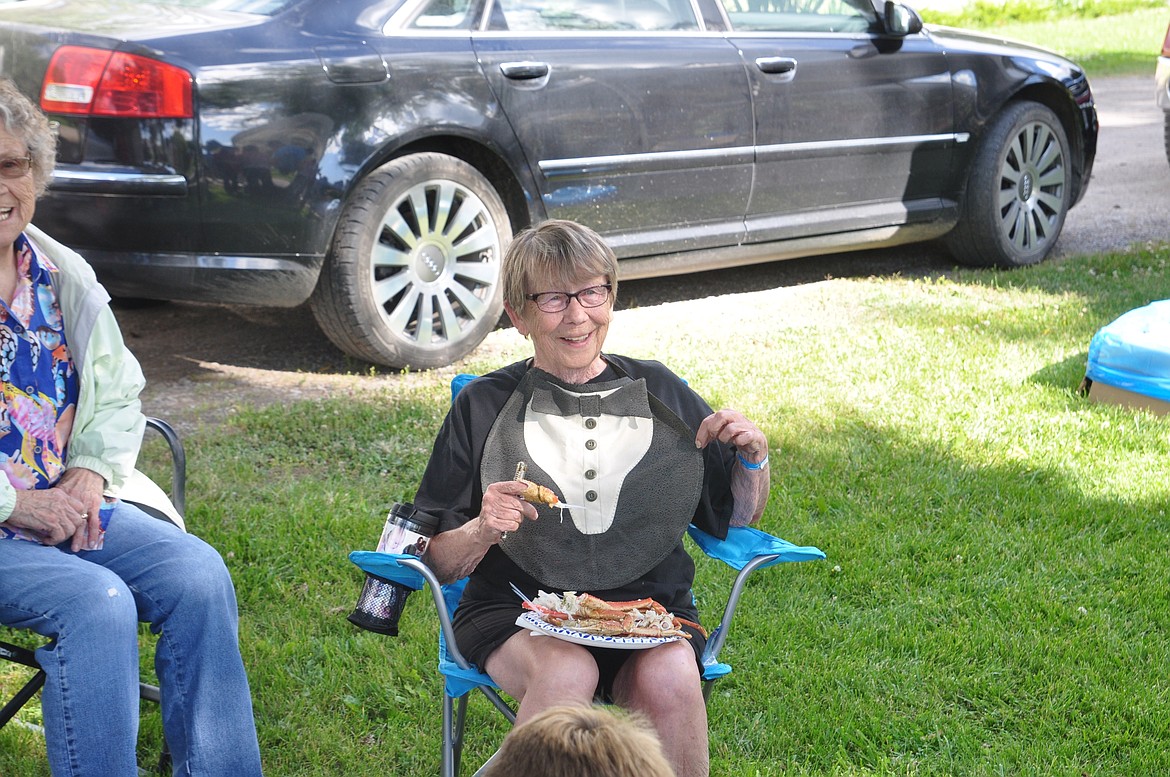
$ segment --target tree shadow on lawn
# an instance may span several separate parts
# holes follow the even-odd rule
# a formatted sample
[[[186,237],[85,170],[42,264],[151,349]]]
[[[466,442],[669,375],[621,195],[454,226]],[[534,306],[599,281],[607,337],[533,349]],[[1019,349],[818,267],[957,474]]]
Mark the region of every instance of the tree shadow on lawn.
[[[1137,763],[1153,774],[1170,765],[1162,745],[1162,689],[1170,682],[1162,629],[1169,564],[1161,550],[1166,504],[1159,498],[1089,497],[1065,472],[1023,461],[986,462],[966,459],[961,448],[920,439],[844,407],[820,428],[791,429],[778,443],[787,463],[773,473],[773,497],[761,527],[800,545],[817,545],[829,555],[823,562],[788,564],[756,572],[746,589],[723,657],[736,671],[717,683],[709,706],[713,775],[743,774],[746,765],[758,764],[765,775],[788,763],[795,773],[826,774],[841,769],[901,775],[891,764],[916,763],[923,773],[994,773],[998,764],[1011,773],[1122,773]],[[708,627],[720,608],[735,574],[691,548],[698,565],[696,597]],[[417,731],[397,731],[403,741],[433,742],[438,730],[433,719],[417,721]],[[496,745],[488,737],[466,749],[467,763],[484,761]],[[389,684],[403,668],[372,666]],[[473,696],[472,715],[486,715],[487,701]],[[398,755],[386,752],[380,765],[392,768]],[[488,726],[503,732],[494,716]]]
[[[920,439],[844,408],[824,428],[795,430],[778,444],[789,464],[773,473],[773,498],[762,527],[799,545],[816,545],[828,554],[825,562],[780,566],[757,574],[744,594],[728,661],[738,668],[716,691],[713,730],[735,733],[727,744],[712,736],[713,747],[734,761],[736,748],[758,760],[797,761],[817,774],[840,767],[842,756],[857,770],[916,760],[925,772],[992,773],[997,763],[1016,773],[1124,773],[1134,764],[1170,766],[1160,745],[1161,691],[1167,684],[1166,649],[1159,625],[1166,618],[1165,494],[1089,496],[1075,478],[1093,476],[1089,465],[1075,475],[1028,460],[965,454],[967,447]],[[701,580],[720,580],[721,571],[702,563]],[[1107,745],[1100,741],[1101,731],[1119,732],[1120,741]]]
[[[773,497],[761,528],[800,545],[817,545],[829,555],[824,562],[783,565],[756,573],[745,592],[724,659],[736,670],[717,684],[710,706],[713,775],[741,774],[744,763],[793,763],[821,774],[849,765],[882,773],[879,764],[913,758],[928,772],[991,773],[988,763],[1004,763],[1015,773],[1125,772],[1126,757],[1162,758],[1160,689],[1170,685],[1162,630],[1170,563],[1159,550],[1166,520],[1151,520],[1165,505],[1154,497],[1122,500],[1088,496],[1067,473],[1028,461],[967,455],[968,447],[921,437],[845,406],[784,430],[776,443],[785,463],[773,472]],[[280,687],[285,662],[312,664],[322,653],[340,656],[317,688],[305,687],[302,694],[258,693],[260,731],[276,735],[275,721],[295,720],[303,707],[331,710],[328,725],[348,732],[343,742],[313,735],[261,742],[276,763],[298,763],[302,741],[314,748],[336,746],[338,753],[314,752],[312,759],[345,764],[349,773],[418,773],[419,762],[436,765],[440,678],[434,668],[434,617],[426,596],[417,594],[404,617],[413,645],[355,630],[346,620],[362,577],[344,559],[349,550],[372,543],[372,521],[361,517],[298,544],[285,576],[295,581],[315,569],[328,569],[327,579],[305,578],[309,611],[334,613],[307,630],[312,639],[284,646],[276,663],[244,648],[257,688]],[[243,608],[255,625],[286,619],[292,592],[237,567]],[[696,593],[709,627],[734,577],[725,566],[700,558]],[[359,428],[361,439],[375,440],[367,410],[337,400],[327,407],[339,429]],[[334,515],[368,516],[369,489],[355,488],[331,495]],[[253,473],[261,481],[279,479],[291,467],[286,454],[270,451],[271,471]],[[231,563],[268,569],[272,559],[237,547]],[[467,762],[486,760],[496,741],[487,735],[469,744]],[[478,695],[471,712],[497,734],[505,730]],[[370,446],[339,446],[327,457],[336,468]],[[279,437],[256,433],[257,439],[296,448],[298,429]],[[417,678],[420,693],[395,703],[405,677]],[[374,480],[381,463],[353,461],[353,466]],[[404,743],[393,747],[353,748],[354,740]],[[1101,728],[1119,733],[1116,747],[1101,745]],[[305,494],[288,495],[290,521]],[[267,513],[285,514],[279,503],[254,505]],[[402,470],[392,481],[404,489],[413,476]],[[394,715],[370,712],[405,704]],[[353,701],[342,708],[334,702],[339,693]],[[217,544],[232,549],[232,537],[220,537]]]

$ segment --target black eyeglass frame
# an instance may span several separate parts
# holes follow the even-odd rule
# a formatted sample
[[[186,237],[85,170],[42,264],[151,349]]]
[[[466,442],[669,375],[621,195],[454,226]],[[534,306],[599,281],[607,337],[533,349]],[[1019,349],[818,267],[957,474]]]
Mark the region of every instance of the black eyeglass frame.
[[[561,291],[548,291],[524,295],[526,299],[532,301],[542,312],[553,313],[562,312],[568,308],[572,300],[576,299],[582,307],[588,309],[600,307],[608,300],[612,291],[612,284],[606,283],[590,286],[573,293]],[[550,310],[541,305],[538,299],[547,295],[556,295],[565,297],[564,306]],[[599,289],[605,289],[606,293],[604,297],[595,304],[586,304],[579,296]]]

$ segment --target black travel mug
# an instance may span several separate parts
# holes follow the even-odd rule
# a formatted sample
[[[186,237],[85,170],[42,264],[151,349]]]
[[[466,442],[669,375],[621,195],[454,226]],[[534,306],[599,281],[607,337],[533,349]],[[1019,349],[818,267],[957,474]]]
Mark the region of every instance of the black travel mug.
[[[356,607],[348,617],[349,621],[360,627],[374,632],[397,637],[399,619],[407,598],[413,589],[401,584],[368,573]],[[395,503],[389,512],[377,548],[380,552],[409,554],[421,557],[425,551],[430,538],[434,535],[438,522],[436,518],[415,508],[412,503]]]

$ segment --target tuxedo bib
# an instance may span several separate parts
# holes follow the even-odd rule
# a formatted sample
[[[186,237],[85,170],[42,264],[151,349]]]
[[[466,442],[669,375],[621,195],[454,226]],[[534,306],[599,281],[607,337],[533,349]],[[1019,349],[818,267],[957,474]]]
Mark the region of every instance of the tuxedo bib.
[[[507,401],[487,436],[480,472],[482,487],[514,477],[518,460],[527,463],[527,479],[548,487],[573,508],[561,510],[538,505],[540,519],[528,522],[502,540],[499,547],[527,573],[551,589],[585,591],[615,589],[636,580],[664,560],[678,544],[697,507],[703,483],[703,457],[694,444],[694,432],[647,390],[645,380],[625,378],[582,386],[567,385],[539,369],[530,369]]]

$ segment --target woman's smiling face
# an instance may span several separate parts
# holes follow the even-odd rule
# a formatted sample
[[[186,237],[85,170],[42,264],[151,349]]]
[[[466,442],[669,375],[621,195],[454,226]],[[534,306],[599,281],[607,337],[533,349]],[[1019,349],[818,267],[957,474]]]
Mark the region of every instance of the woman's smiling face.
[[[36,186],[31,171],[22,176],[15,178],[0,177],[0,249],[8,250],[32,219],[35,211],[36,199]],[[24,141],[14,135],[0,122],[0,160],[26,157],[29,153]]]
[[[610,293],[604,303],[596,307],[586,308],[576,299],[570,299],[567,307],[561,311],[553,313],[542,312],[532,300],[526,301],[521,312],[507,307],[509,316],[520,334],[531,337],[535,353],[533,366],[543,370],[568,383],[575,384],[583,383],[601,373],[605,365],[601,357],[602,349],[612,317],[613,297]],[[533,294],[552,291],[575,293],[587,288],[607,284],[605,276],[591,276],[580,280],[570,288],[555,288],[547,282],[534,282],[528,293]]]

